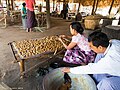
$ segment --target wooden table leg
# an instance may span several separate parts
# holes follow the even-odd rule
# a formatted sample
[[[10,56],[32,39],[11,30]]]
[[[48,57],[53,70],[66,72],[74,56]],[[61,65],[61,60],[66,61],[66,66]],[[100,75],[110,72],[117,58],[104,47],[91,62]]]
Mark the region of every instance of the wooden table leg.
[[[25,71],[24,60],[20,60],[19,64],[20,68],[21,79],[22,77],[23,79],[24,74],[22,73]]]

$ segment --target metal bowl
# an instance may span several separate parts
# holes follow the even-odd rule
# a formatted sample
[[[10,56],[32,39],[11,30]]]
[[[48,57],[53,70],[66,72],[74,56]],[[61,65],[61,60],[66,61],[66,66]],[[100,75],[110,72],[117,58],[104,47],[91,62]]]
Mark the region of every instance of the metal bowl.
[[[71,78],[72,82],[71,85],[73,86],[69,89],[72,90],[97,90],[96,87],[95,83],[91,77],[89,75],[77,74],[68,73]],[[64,75],[58,67],[57,69],[55,69],[44,77],[43,80],[42,84],[43,88],[43,90],[58,90],[59,87],[63,84],[64,80],[63,75],[64,77]]]

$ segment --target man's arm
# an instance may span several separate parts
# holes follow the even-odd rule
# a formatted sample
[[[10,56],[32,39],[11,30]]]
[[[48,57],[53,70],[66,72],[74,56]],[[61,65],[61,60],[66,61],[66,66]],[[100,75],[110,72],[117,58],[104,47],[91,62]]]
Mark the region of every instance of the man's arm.
[[[99,61],[97,62],[99,63],[89,63],[88,65],[84,66],[80,66],[72,68],[62,68],[62,72],[70,72],[76,74],[106,74],[104,73],[108,74],[106,73],[111,73],[111,68],[109,62],[106,62],[106,60],[102,59]],[[107,61],[109,61],[108,59]]]

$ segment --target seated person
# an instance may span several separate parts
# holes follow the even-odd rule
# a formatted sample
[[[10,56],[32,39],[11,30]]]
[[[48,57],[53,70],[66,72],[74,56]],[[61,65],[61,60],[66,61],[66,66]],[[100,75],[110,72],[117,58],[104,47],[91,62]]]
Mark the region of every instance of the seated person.
[[[78,22],[72,22],[70,25],[70,31],[73,36],[72,35],[72,39],[70,43],[68,44],[70,45],[66,45],[63,41],[62,38],[69,37],[65,35],[60,35],[59,39],[64,46],[67,50],[64,56],[63,61],[66,61],[64,62],[80,65],[85,65],[93,61],[94,61],[95,54],[90,48],[88,43],[88,39],[84,36],[83,32],[84,30],[80,23]]]
[[[82,16],[81,13],[78,13],[75,18],[76,21],[81,21],[82,20]]]

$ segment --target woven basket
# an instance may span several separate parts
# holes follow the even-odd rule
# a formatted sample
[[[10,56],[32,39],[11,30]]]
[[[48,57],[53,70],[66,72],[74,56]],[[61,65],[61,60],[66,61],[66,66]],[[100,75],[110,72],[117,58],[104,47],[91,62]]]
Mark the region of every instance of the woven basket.
[[[90,29],[93,30],[99,26],[99,22],[102,17],[103,19],[103,16],[99,15],[92,15],[85,17],[85,23],[84,21],[85,27],[86,29]]]
[[[90,19],[92,20],[85,20],[85,24],[84,22],[85,26],[86,27],[84,28],[89,29],[93,30],[99,26],[99,21],[101,20],[97,19],[98,20],[92,19],[94,20]]]

